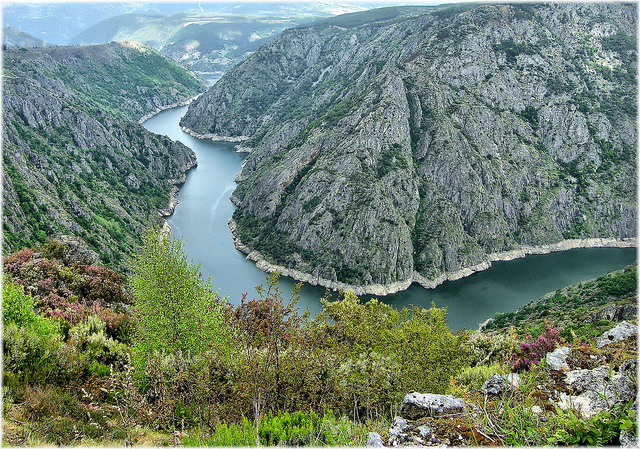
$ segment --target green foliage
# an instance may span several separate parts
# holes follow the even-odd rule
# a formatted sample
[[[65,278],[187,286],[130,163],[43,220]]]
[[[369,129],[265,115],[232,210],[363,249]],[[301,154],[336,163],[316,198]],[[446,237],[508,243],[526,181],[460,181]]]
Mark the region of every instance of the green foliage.
[[[464,344],[465,349],[469,354],[469,363],[472,367],[477,365],[492,364],[496,362],[502,362],[506,360],[514,344],[513,339],[502,334],[496,334],[492,335],[478,332],[473,334]]]
[[[519,115],[531,125],[533,131],[536,132],[539,127],[539,122],[538,113],[537,109],[532,106],[527,106]]]
[[[516,62],[516,57],[520,54],[534,54],[535,50],[530,47],[528,43],[524,41],[520,42],[516,42],[511,36],[509,39],[503,40],[498,44],[493,44],[494,51],[504,53],[506,57],[507,62],[513,64]]]
[[[201,446],[210,447],[219,447],[256,446],[256,437],[257,433],[255,428],[249,420],[243,417],[241,424],[221,422],[217,424],[212,434],[207,435],[200,431],[196,432],[190,436],[183,439],[182,445],[189,447],[197,447]]]
[[[31,327],[20,327],[15,324],[10,324],[3,327],[3,377],[5,381],[9,378],[13,378],[21,383],[44,383],[54,380],[58,370],[57,362],[59,357],[57,351],[62,337],[58,334],[43,335]]]
[[[106,323],[96,315],[92,315],[84,322],[78,324],[69,330],[69,335],[68,344],[74,347],[87,358],[86,362],[88,366],[97,370],[100,369],[97,365],[110,366],[108,365],[120,366],[124,365],[127,361],[128,348],[125,344],[121,343],[106,335]],[[108,374],[108,369],[105,373],[103,369],[103,374]]]
[[[338,368],[339,375],[338,390],[342,403],[363,416],[371,418],[385,416],[406,391],[444,392],[449,384],[450,377],[456,374],[467,361],[467,352],[464,347],[465,335],[453,335],[446,324],[445,311],[434,307],[427,309],[416,307],[399,311],[374,299],[363,305],[351,291],[347,291],[342,299],[330,303],[328,298],[323,299],[323,308],[311,324],[311,329],[326,346],[344,360]],[[428,371],[430,376],[422,375]]]
[[[464,367],[454,378],[456,382],[469,388],[475,390],[479,390],[486,381],[494,374],[504,374],[505,369],[498,363],[493,363],[490,365],[480,365],[473,367]]]
[[[34,308],[34,301],[32,297],[25,293],[23,286],[15,284],[10,280],[4,280],[2,286],[2,303],[3,325],[5,327],[11,324],[32,329],[39,335],[43,337],[54,335],[57,331],[57,326],[51,321],[35,313]]]
[[[585,420],[580,417],[571,409],[565,411],[558,409],[556,417],[559,427],[552,438],[550,438],[550,443],[558,445],[576,445],[599,446],[615,444],[619,444],[619,438],[621,431],[629,431],[635,435],[637,431],[637,420],[635,411],[629,405],[617,404],[612,410],[600,412]]]
[[[388,173],[397,169],[405,169],[409,166],[404,155],[402,153],[402,148],[400,144],[394,142],[388,149],[383,151],[377,165],[376,172],[377,170],[378,177],[382,178]]]
[[[136,255],[132,265],[133,275],[129,278],[135,306],[135,315],[139,321],[135,339],[135,345],[139,357],[145,359],[155,352],[168,353],[200,354],[214,344],[222,342],[225,329],[222,318],[222,302],[212,288],[210,278],[203,282],[200,278],[199,267],[188,263],[181,240],[176,240],[157,229],[147,231],[143,236],[143,244]]]
[[[602,38],[602,46],[603,50],[608,51],[614,51],[620,53],[625,53],[630,50],[636,50],[636,41],[631,37],[621,30],[616,33]]]
[[[315,412],[295,412],[290,414],[286,412],[280,415],[273,415],[269,413],[260,423],[258,434],[262,445],[271,446],[344,446],[356,444],[362,440],[363,430],[344,418],[337,419],[331,411],[320,418]]]

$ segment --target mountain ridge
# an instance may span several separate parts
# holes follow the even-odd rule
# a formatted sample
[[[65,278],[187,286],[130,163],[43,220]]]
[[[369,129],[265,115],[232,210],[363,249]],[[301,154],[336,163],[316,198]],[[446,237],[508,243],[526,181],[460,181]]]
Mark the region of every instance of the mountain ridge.
[[[415,271],[428,280],[488,263],[491,254],[591,238],[623,239],[636,237],[635,156],[635,17],[632,5],[491,5],[442,8],[428,13],[359,22],[351,28],[326,23],[287,31],[224,76],[214,87],[192,104],[180,124],[193,133],[245,139],[240,146],[251,149],[234,191],[236,238],[270,264],[306,273],[312,277],[355,286],[388,285],[413,279]]]

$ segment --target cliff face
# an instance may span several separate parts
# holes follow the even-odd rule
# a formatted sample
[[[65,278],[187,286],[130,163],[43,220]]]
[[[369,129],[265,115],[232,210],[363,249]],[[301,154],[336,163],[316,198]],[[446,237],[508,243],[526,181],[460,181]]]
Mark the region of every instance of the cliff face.
[[[636,236],[636,6],[611,4],[453,6],[427,13],[419,8],[392,8],[339,17],[306,28],[290,29],[229,73],[188,109],[182,125],[197,134],[246,139],[242,146],[251,149],[232,199],[239,207],[234,215],[240,240],[270,262],[307,273],[309,277],[364,286],[433,278],[490,260],[489,254],[577,238],[623,238]]]
[[[130,121],[144,114],[196,94],[201,85],[188,73],[151,50],[117,44],[91,47],[54,47],[43,49],[19,49],[6,51],[4,57],[3,116],[3,245],[5,253],[43,241],[49,236],[68,234],[80,236],[109,263],[115,264],[137,244],[140,231],[145,227],[160,224],[159,209],[167,206],[171,189],[186,180],[186,171],[196,165],[195,154],[185,146],[149,132],[140,125]],[[179,79],[194,80],[181,85]]]

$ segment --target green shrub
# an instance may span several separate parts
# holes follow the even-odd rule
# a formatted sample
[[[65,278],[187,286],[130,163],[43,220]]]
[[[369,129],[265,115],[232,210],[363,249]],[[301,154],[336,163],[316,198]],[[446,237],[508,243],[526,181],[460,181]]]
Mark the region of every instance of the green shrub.
[[[550,439],[550,443],[558,445],[579,445],[598,446],[614,444],[619,444],[619,438],[621,431],[629,431],[633,434],[637,434],[637,420],[635,411],[630,408],[630,404],[618,404],[612,410],[599,412],[588,419],[581,418],[572,410],[564,411],[558,408],[556,418],[559,426],[554,436]]]
[[[52,335],[57,332],[57,327],[55,323],[35,313],[34,308],[34,301],[32,297],[25,293],[23,286],[16,284],[9,280],[5,280],[2,285],[2,304],[3,324],[5,327],[12,324],[33,329],[38,335],[43,336]]]
[[[501,334],[490,335],[482,333],[474,333],[464,345],[465,349],[469,354],[469,362],[471,366],[490,364],[497,362],[502,362],[506,360],[510,352],[511,348],[515,343],[508,336]]]
[[[67,344],[76,346],[78,350],[84,353],[86,357],[88,365],[92,367],[97,364],[102,364],[107,365],[114,364],[118,366],[123,366],[127,361],[127,354],[129,350],[125,344],[121,343],[106,335],[106,323],[97,316],[93,315],[88,317],[87,321],[78,324],[69,330],[69,339]],[[95,371],[97,367],[90,370]]]
[[[486,381],[494,374],[504,374],[504,370],[499,363],[493,363],[490,365],[481,365],[473,367],[466,367],[462,369],[462,371],[455,376],[455,381],[470,388],[470,389],[479,390]]]
[[[271,446],[275,445],[282,446],[342,446],[360,444],[364,438],[365,430],[362,426],[358,426],[351,422],[345,417],[338,418],[330,411],[320,418],[315,412],[302,412],[286,413],[279,415],[274,415],[270,413],[262,419],[258,432],[261,444]]]
[[[227,334],[225,324],[222,318],[223,303],[213,290],[210,279],[204,282],[200,280],[200,268],[188,262],[183,249],[183,243],[179,240],[175,240],[158,229],[147,231],[143,237],[143,244],[137,253],[132,266],[133,274],[129,279],[134,299],[136,314],[139,321],[134,344],[137,356],[136,366],[142,367],[145,359],[157,351],[169,353],[199,354],[218,342],[222,348]]]
[[[243,417],[242,424],[236,424],[233,423],[229,424],[223,422],[218,424],[212,435],[206,435],[199,431],[192,435],[184,438],[182,442],[183,446],[194,447],[202,446],[211,447],[256,446],[256,438],[257,432],[251,422],[247,419]]]
[[[56,375],[58,369],[57,362],[57,349],[61,344],[61,336],[57,334],[44,335],[29,327],[20,327],[15,324],[10,324],[3,328],[3,376],[10,376],[23,383],[46,383]]]

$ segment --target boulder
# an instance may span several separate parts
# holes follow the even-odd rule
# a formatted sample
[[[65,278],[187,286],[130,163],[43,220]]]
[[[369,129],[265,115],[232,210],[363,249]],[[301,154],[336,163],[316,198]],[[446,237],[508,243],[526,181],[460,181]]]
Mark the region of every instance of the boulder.
[[[429,416],[434,416],[450,414],[466,413],[466,408],[463,399],[450,395],[428,394],[423,394],[414,392],[406,395],[401,403],[400,414],[403,418],[414,420]]]
[[[389,446],[395,446],[402,445],[408,438],[407,430],[411,427],[406,420],[401,417],[395,417],[388,431],[388,442]]]
[[[508,390],[511,391],[519,389],[520,383],[521,382],[520,375],[517,373],[510,373],[505,376]]]
[[[66,257],[74,261],[91,264],[95,264],[99,259],[98,255],[94,251],[90,250],[84,241],[78,237],[66,235],[61,235],[54,240],[65,247],[66,247]]]
[[[569,371],[566,375],[565,383],[568,389],[573,391],[572,396],[561,392],[559,405],[563,408],[572,408],[581,412],[583,416],[589,417],[600,411],[609,409],[619,403],[627,403],[636,397],[636,385],[633,378],[628,374],[633,372],[634,367],[631,362],[627,365],[623,364],[617,372],[606,365],[590,370],[585,369]]]
[[[558,348],[552,352],[546,354],[546,362],[549,367],[554,370],[563,371],[568,371],[569,369],[568,365],[566,360],[571,351],[570,347],[563,346]]]
[[[506,378],[499,374],[493,374],[483,385],[481,390],[484,395],[502,395],[506,391],[507,387],[507,383]]]
[[[369,432],[367,436],[365,447],[383,447],[384,445],[383,441],[380,434],[376,432]]]
[[[626,321],[623,321],[614,328],[606,332],[598,339],[597,343],[597,347],[602,347],[612,343],[626,339],[633,335],[637,335],[638,330],[637,326]]]

